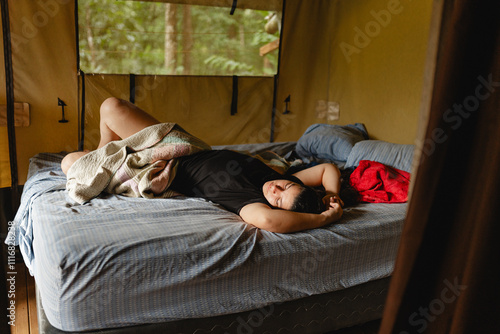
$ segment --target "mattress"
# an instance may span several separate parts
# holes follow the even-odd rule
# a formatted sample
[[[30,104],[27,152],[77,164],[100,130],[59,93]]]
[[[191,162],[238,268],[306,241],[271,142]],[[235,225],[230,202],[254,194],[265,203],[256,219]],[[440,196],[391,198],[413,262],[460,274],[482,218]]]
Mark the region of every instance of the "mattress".
[[[342,333],[361,333],[360,328],[364,328],[367,323],[372,329],[382,316],[390,278],[384,278],[365,283],[352,287],[323,294],[310,296],[287,302],[267,305],[254,310],[212,317],[189,319],[117,328],[100,329],[95,331],[86,331],[87,334],[155,334],[159,333],[178,334],[227,334],[231,333],[274,334],[324,334],[341,329],[352,328],[352,330],[342,330]],[[69,332],[59,330],[52,326],[47,319],[41,301],[41,297],[37,294],[37,308],[39,328],[39,333],[50,334],[68,334]],[[375,334],[376,330],[365,332]]]
[[[84,205],[77,205],[65,191],[65,177],[59,167],[61,154],[40,154],[31,159],[29,177],[25,185],[20,209],[17,214],[15,236],[27,265],[35,278],[46,317],[53,327],[65,331],[83,331],[219,316],[258,309],[269,305],[332,292],[388,277],[392,272],[407,204],[362,204],[346,209],[341,220],[326,227],[290,234],[278,234],[261,230],[244,223],[239,217],[208,201],[197,198],[146,199],[104,194]]]

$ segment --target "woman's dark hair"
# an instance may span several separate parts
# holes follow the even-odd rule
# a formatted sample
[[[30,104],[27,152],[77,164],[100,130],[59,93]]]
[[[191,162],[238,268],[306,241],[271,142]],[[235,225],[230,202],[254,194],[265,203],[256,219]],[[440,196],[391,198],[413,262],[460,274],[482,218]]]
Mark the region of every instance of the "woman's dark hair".
[[[299,193],[294,202],[290,210],[295,212],[312,213],[318,214],[325,211],[325,207],[322,201],[322,197],[320,193],[313,188],[306,186],[302,186],[303,190]]]
[[[325,195],[325,192],[321,190],[317,190],[308,186],[302,186],[303,189],[296,198],[290,210],[295,212],[312,213],[320,213],[326,210],[326,208],[322,200]],[[347,207],[355,205],[359,202],[359,193],[354,189],[350,183],[350,176],[354,169],[355,168],[341,170],[341,189],[339,195],[344,203],[344,207]]]
[[[341,189],[339,195],[341,199],[342,199],[344,203],[344,207],[354,206],[360,202],[360,196],[358,191],[351,186],[350,180],[350,176],[355,168],[351,168],[347,169],[341,169]]]

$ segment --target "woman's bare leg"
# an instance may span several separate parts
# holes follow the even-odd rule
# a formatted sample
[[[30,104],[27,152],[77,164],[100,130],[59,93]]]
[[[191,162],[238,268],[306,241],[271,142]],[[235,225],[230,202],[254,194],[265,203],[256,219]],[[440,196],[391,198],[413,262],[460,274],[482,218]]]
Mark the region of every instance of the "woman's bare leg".
[[[105,100],[102,104],[100,110],[100,132],[101,136],[98,149],[112,141],[126,138],[149,126],[160,123],[159,121],[138,107],[127,101],[112,97]],[[90,151],[78,151],[67,154],[63,159],[61,163],[61,167],[65,175],[74,162]]]
[[[74,163],[77,160],[81,157],[88,153],[90,151],[78,151],[67,154],[62,160],[61,163],[61,168],[65,175],[67,173],[69,169]]]
[[[112,97],[105,100],[102,104],[100,110],[100,130],[101,138],[98,148],[100,148],[108,143],[112,141],[126,138],[149,126],[160,123],[160,122],[140,108],[127,101]]]

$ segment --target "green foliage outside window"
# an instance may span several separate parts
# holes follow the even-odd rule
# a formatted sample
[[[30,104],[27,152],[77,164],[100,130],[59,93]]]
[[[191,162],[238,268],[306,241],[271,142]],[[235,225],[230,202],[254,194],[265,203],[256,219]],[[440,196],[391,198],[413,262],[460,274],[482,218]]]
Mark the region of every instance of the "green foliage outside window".
[[[229,8],[167,4],[163,3],[107,0],[78,0],[80,69],[88,73],[196,75],[233,75],[268,76],[276,74],[278,51],[275,50],[261,57],[258,50],[263,46],[279,38],[279,32],[272,34],[266,33],[265,25],[270,12],[262,11],[237,9],[233,15],[229,15]]]

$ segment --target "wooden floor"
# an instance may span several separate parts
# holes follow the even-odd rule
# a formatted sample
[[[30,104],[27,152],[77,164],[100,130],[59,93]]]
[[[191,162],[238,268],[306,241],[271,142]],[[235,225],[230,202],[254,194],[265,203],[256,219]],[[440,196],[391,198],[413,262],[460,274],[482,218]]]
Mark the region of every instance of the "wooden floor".
[[[24,263],[17,263],[14,272],[9,271],[8,277],[15,275],[15,301],[16,305],[15,314],[15,326],[10,326],[12,334],[38,334],[38,324],[36,308],[35,286],[33,277],[28,273]]]
[[[23,262],[16,264],[15,277],[15,300],[16,304],[15,317],[15,326],[11,326],[11,334],[38,334],[38,323],[36,307],[35,288],[34,279],[28,272]],[[366,324],[332,332],[327,334],[376,334],[381,321],[374,321]]]

